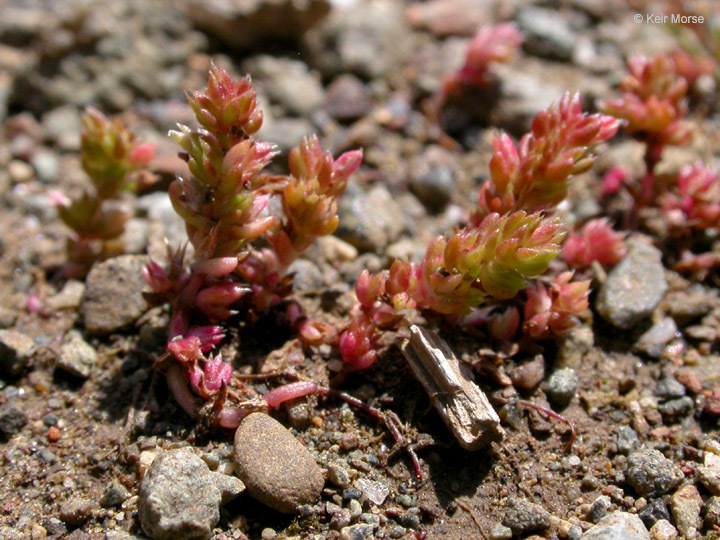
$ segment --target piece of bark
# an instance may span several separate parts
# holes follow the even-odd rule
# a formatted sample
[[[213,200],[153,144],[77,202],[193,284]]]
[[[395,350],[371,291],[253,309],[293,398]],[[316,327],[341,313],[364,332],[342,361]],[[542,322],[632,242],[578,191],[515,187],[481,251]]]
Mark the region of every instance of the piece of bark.
[[[500,419],[483,392],[472,380],[467,367],[462,365],[444,340],[432,331],[413,324],[410,328],[411,337],[402,343],[401,350],[416,377],[428,393],[435,407],[462,447],[468,450],[479,450],[491,442],[503,439],[504,431],[500,425]]]

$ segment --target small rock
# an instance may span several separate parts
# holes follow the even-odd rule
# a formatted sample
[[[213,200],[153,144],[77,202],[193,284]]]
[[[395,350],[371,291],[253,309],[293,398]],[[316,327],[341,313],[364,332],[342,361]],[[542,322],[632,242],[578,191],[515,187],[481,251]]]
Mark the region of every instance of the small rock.
[[[513,533],[519,535],[534,531],[546,529],[550,527],[550,513],[542,507],[525,499],[515,497],[511,497],[508,501],[502,523],[512,529]]]
[[[720,527],[720,496],[712,496],[706,501],[703,514],[705,523],[708,527]]]
[[[403,211],[384,186],[376,186],[366,194],[362,189],[350,183],[345,195],[341,198],[339,212],[340,222],[336,233],[338,237],[348,242],[360,250],[379,253],[392,242],[398,238],[404,228]]]
[[[655,395],[661,399],[671,399],[685,396],[686,390],[684,386],[674,378],[663,378],[656,384]]]
[[[542,355],[536,355],[531,361],[523,363],[512,370],[509,375],[514,387],[523,391],[530,391],[537,387],[543,380],[545,373],[545,362]]]
[[[362,497],[377,506],[381,506],[389,494],[390,490],[388,486],[381,482],[372,480],[365,478],[359,478],[354,485],[362,491]]]
[[[601,495],[591,504],[588,517],[592,523],[597,523],[606,516],[611,506],[611,501],[609,497],[605,495]]]
[[[358,524],[345,527],[340,531],[340,540],[363,540],[372,538],[374,530],[373,526],[368,524]]]
[[[662,499],[656,499],[651,501],[640,511],[638,515],[648,530],[656,523],[661,520],[670,521],[670,514],[666,505]]]
[[[638,451],[629,456],[627,476],[630,483],[638,494],[645,497],[656,497],[664,494],[676,487],[685,478],[681,469],[656,449]]]
[[[332,483],[338,487],[343,488],[347,488],[350,484],[351,480],[349,474],[346,469],[342,466],[338,464],[331,464],[328,468],[328,478]]]
[[[455,183],[455,175],[453,170],[449,167],[442,165],[435,165],[423,174],[411,177],[409,186],[412,191],[425,206],[432,212],[437,212],[441,210],[450,202]]]
[[[97,361],[97,353],[93,347],[84,340],[81,334],[78,331],[72,330],[67,333],[64,344],[61,346],[56,363],[57,367],[73,375],[84,379],[89,377]]]
[[[117,483],[113,483],[107,490],[101,499],[100,503],[103,508],[110,508],[119,506],[132,495],[124,485]]]
[[[653,525],[649,531],[652,540],[674,540],[678,537],[678,532],[676,528],[668,521],[663,519],[658,521]]]
[[[259,501],[283,513],[295,513],[302,504],[313,504],[319,499],[324,483],[322,472],[309,452],[284,426],[269,416],[261,413],[252,413],[243,420],[236,432],[233,458],[237,474],[247,487],[249,493]]]
[[[18,375],[27,368],[36,349],[34,341],[28,336],[16,330],[8,329],[0,330],[0,370],[11,375]]]
[[[322,290],[326,285],[323,274],[318,265],[313,262],[306,259],[297,259],[292,262],[288,268],[288,273],[293,275],[293,286],[296,291],[313,291]]]
[[[8,173],[12,182],[18,184],[26,183],[33,179],[35,174],[32,167],[28,164],[19,160],[12,160],[7,166]]]
[[[633,347],[633,351],[644,353],[653,358],[659,358],[665,350],[665,346],[676,336],[678,329],[674,319],[670,317],[665,317],[653,325],[645,332],[640,337]]]
[[[211,472],[210,477],[221,495],[221,505],[224,505],[239,496],[245,489],[244,483],[237,477],[217,472]]]
[[[17,433],[18,433],[27,422],[28,418],[21,405],[14,400],[10,400],[0,406],[0,433],[6,438],[8,438]]]
[[[60,165],[60,160],[58,154],[46,148],[38,148],[33,154],[30,161],[31,164],[35,170],[38,180],[44,183],[48,184],[52,182],[56,182],[59,173]]]
[[[629,426],[621,426],[617,429],[616,440],[617,449],[619,453],[628,454],[634,450],[639,445],[639,438],[637,432]]]
[[[555,370],[549,379],[546,384],[545,391],[550,401],[556,406],[562,409],[568,405],[577,391],[579,381],[575,370],[568,368]]]
[[[703,413],[707,415],[715,418],[720,417],[720,388],[714,388],[711,392],[706,398],[705,402],[703,406]]]
[[[642,521],[635,515],[625,512],[614,512],[601,520],[598,524],[589,529],[581,538],[581,540],[650,540],[650,536]]]
[[[678,417],[687,416],[693,410],[695,403],[693,399],[687,395],[683,397],[669,400],[659,404],[658,403],[657,410],[665,416]]]
[[[356,120],[368,114],[372,106],[368,92],[363,82],[353,75],[348,74],[344,74],[337,77],[328,87],[326,92],[324,108],[329,115],[340,122]]]
[[[680,488],[672,495],[670,503],[676,526],[681,535],[687,538],[691,538],[695,536],[702,525],[702,521],[700,514],[703,507],[703,500],[694,484],[689,484]]]
[[[566,61],[572,58],[578,36],[572,29],[561,13],[555,10],[535,7],[526,7],[519,12],[517,19],[518,26],[524,36],[523,47],[528,53],[542,57],[559,60]]]
[[[338,512],[334,513],[332,517],[329,525],[331,529],[335,530],[339,530],[350,525],[352,519],[351,512],[346,509],[340,509]]]
[[[4,526],[0,526],[0,538],[7,540],[27,540],[25,535],[18,531],[13,527]]]
[[[72,499],[60,505],[59,516],[62,521],[69,525],[75,526],[79,526],[86,522],[92,515],[94,506],[93,502],[87,499]]]
[[[697,478],[713,496],[720,496],[720,456],[714,454],[710,452],[705,452],[704,457],[704,464],[696,469]]]
[[[74,309],[80,306],[86,288],[84,283],[77,280],[69,280],[58,293],[48,299],[46,303],[47,306],[50,310],[57,311],[65,309]]]
[[[138,506],[138,516],[144,532],[154,540],[176,540],[209,539],[212,535],[212,530],[220,518],[219,507],[221,503],[221,493],[217,488],[207,465],[189,448],[181,448],[162,453],[154,459],[141,482]]]
[[[119,330],[131,324],[136,320],[148,309],[149,305],[142,295],[145,285],[142,275],[142,270],[149,260],[146,256],[132,255],[124,255],[97,264],[93,266],[87,278],[87,286],[81,307],[81,312],[87,331],[94,334],[105,334]]]
[[[594,343],[594,334],[593,329],[585,325],[580,325],[571,329],[565,334],[560,339],[555,365],[557,369],[567,368],[578,369],[583,365],[586,355],[592,350]]]
[[[668,288],[661,259],[661,253],[657,248],[637,241],[629,241],[628,246],[628,255],[610,273],[600,289],[596,304],[597,311],[611,323],[620,329],[628,329],[649,316],[662,300]]]
[[[489,534],[490,540],[510,540],[513,535],[512,529],[498,522],[491,530]]]
[[[354,520],[359,518],[362,513],[362,506],[360,502],[356,499],[351,499],[348,504],[348,509],[350,513],[350,517]]]

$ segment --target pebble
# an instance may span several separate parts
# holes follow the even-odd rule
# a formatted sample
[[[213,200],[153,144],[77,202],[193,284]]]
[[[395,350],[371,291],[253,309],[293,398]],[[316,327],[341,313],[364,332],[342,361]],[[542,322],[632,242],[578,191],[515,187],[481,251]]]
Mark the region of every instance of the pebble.
[[[717,455],[710,452],[705,452],[703,465],[696,468],[697,478],[712,495],[720,496],[720,456]]]
[[[443,209],[450,201],[455,185],[455,173],[451,167],[441,164],[430,167],[426,172],[417,176],[413,175],[410,180],[409,186],[412,191],[429,211],[436,213]]]
[[[615,326],[622,329],[628,329],[648,317],[662,300],[668,288],[661,259],[661,252],[653,246],[632,240],[628,243],[628,255],[610,273],[600,289],[596,303],[597,310],[603,317]]]
[[[668,342],[675,338],[678,331],[677,325],[672,317],[665,317],[653,325],[645,332],[640,337],[633,347],[633,351],[644,353],[653,358],[659,358],[663,353]]]
[[[35,343],[30,337],[23,333],[12,329],[0,330],[0,370],[11,375],[18,375],[27,368],[36,349]]]
[[[639,496],[650,497],[656,497],[664,494],[678,486],[685,477],[681,469],[656,449],[638,451],[630,455],[628,462],[627,478]]]
[[[668,521],[663,519],[658,521],[653,525],[649,531],[652,540],[674,540],[678,537],[678,532],[676,528]]]
[[[669,399],[683,397],[686,393],[686,387],[683,385],[674,378],[663,378],[656,384],[655,395],[661,399]]]
[[[57,311],[65,309],[74,309],[80,306],[86,288],[83,282],[76,280],[69,280],[58,293],[48,299],[46,303],[47,307],[53,311]]]
[[[7,166],[7,170],[11,180],[13,183],[20,184],[28,182],[33,179],[35,174],[33,169],[30,165],[23,161],[17,160],[12,160]]]
[[[550,527],[550,514],[546,509],[525,499],[516,497],[511,497],[508,501],[504,516],[502,521],[503,525],[511,528],[514,534],[519,535],[534,531],[543,530]]]
[[[343,488],[347,488],[350,484],[351,480],[348,471],[342,466],[338,464],[331,464],[328,468],[328,478],[332,483],[338,487]]]
[[[594,333],[592,328],[586,325],[579,325],[571,329],[565,334],[560,339],[555,365],[557,369],[570,368],[577,369],[583,366],[587,354],[592,350],[594,343]]]
[[[233,459],[237,475],[245,484],[251,496],[270,507],[284,513],[296,513],[300,505],[316,503],[320,496],[324,483],[323,473],[310,453],[282,424],[264,413],[252,413],[242,421],[235,434]],[[288,463],[292,463],[292,467],[288,467]]]
[[[705,523],[708,527],[720,527],[720,496],[711,496],[705,503],[704,510],[703,514]]]
[[[352,518],[350,511],[346,509],[342,509],[335,513],[332,517],[329,524],[330,528],[334,530],[339,530],[350,525]]]
[[[603,518],[598,524],[587,530],[580,540],[650,540],[650,536],[642,521],[635,515],[625,512],[615,512]]]
[[[639,444],[639,438],[637,432],[629,426],[621,426],[617,428],[616,438],[616,442],[618,453],[628,454],[634,450]]]
[[[0,433],[4,438],[9,438],[19,432],[29,420],[21,404],[16,401],[18,400],[11,400],[4,403],[0,406]]]
[[[501,523],[497,523],[490,531],[489,536],[490,540],[509,540],[513,537],[513,532],[511,528],[506,526]]]
[[[56,367],[61,369],[77,377],[85,379],[89,377],[96,365],[98,356],[96,350],[84,340],[79,331],[71,330],[67,334],[64,342],[60,349],[56,362]]]
[[[166,451],[155,458],[141,481],[138,505],[138,517],[144,532],[154,540],[176,540],[207,539],[212,536],[212,530],[220,518],[219,507],[221,503],[222,495],[216,484],[215,479],[204,461],[188,447]]]
[[[363,500],[367,500],[377,506],[381,506],[389,494],[390,490],[388,486],[381,482],[372,480],[365,478],[360,478],[355,483],[355,487],[361,490]]]
[[[559,11],[536,7],[526,7],[519,12],[516,22],[524,37],[523,48],[529,53],[541,57],[564,61],[569,61],[572,57],[578,37]]]
[[[363,82],[352,74],[341,74],[331,82],[327,89],[325,97],[324,109],[329,115],[340,122],[355,120],[363,117],[370,112],[372,105],[368,91]]]
[[[373,537],[374,529],[372,525],[366,524],[357,524],[343,528],[340,532],[340,540],[365,540]]]
[[[46,148],[41,147],[36,150],[31,157],[30,162],[36,173],[39,181],[48,184],[57,181],[60,167],[60,160],[58,154]]]
[[[351,519],[355,520],[359,518],[362,513],[362,506],[357,499],[351,499],[348,504],[348,509],[350,513]]]
[[[103,508],[109,508],[118,507],[129,498],[130,498],[131,494],[125,486],[116,482],[111,485],[106,491],[101,500],[100,503]]]
[[[685,396],[680,398],[669,400],[663,403],[658,404],[657,410],[664,415],[674,417],[680,417],[689,415],[694,408],[695,402],[690,396]]]
[[[398,238],[404,228],[403,220],[398,218],[403,215],[402,209],[384,186],[376,186],[366,193],[354,184],[350,184],[340,202],[339,215],[340,222],[336,234],[340,238],[348,242],[361,251],[380,253],[386,247]]]
[[[105,334],[119,330],[130,325],[148,309],[149,305],[142,295],[145,285],[141,272],[148,261],[148,256],[132,255],[123,255],[94,265],[87,277],[87,286],[81,306],[82,317],[87,331],[94,334]]]
[[[594,500],[589,509],[588,518],[592,523],[597,523],[606,516],[610,508],[612,503],[610,499],[607,495],[601,495]]]
[[[577,392],[579,382],[577,374],[573,368],[563,368],[554,371],[546,383],[545,390],[548,398],[552,404],[562,409],[568,405]]]
[[[687,484],[678,489],[672,496],[670,501],[670,505],[675,524],[680,534],[687,538],[691,538],[695,536],[702,525],[702,521],[700,514],[703,507],[703,500],[694,484]]]
[[[71,526],[79,526],[86,522],[90,518],[94,508],[94,503],[87,499],[79,498],[75,498],[69,500],[62,504],[59,510],[59,517],[62,521]]]
[[[662,499],[656,499],[651,501],[640,511],[638,515],[647,528],[651,528],[656,523],[661,520],[670,520],[670,514],[666,505]]]

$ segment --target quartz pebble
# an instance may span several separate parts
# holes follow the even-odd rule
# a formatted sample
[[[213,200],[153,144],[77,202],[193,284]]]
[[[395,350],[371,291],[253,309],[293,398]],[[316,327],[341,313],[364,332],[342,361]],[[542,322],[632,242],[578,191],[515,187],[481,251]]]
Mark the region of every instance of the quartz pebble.
[[[604,518],[597,524],[588,530],[580,539],[584,540],[650,540],[650,535],[640,519],[635,515],[625,512],[614,512]]]

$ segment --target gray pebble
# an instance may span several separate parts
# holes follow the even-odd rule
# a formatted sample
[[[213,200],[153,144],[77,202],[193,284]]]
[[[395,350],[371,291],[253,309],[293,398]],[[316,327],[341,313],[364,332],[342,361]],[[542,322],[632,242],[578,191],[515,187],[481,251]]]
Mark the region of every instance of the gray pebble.
[[[651,501],[640,511],[638,515],[648,530],[656,523],[661,520],[670,520],[670,514],[666,505],[662,499],[656,499]]]
[[[389,533],[390,538],[397,539],[404,537],[407,531],[405,528],[399,525],[394,525],[396,526],[391,527]]]
[[[266,414],[253,412],[242,421],[235,434],[233,460],[237,474],[247,487],[249,493],[259,501],[283,513],[296,513],[300,505],[313,504],[319,499],[324,483],[322,472],[309,452],[284,426]]]
[[[412,191],[425,206],[432,212],[437,212],[443,209],[450,201],[455,184],[455,176],[454,172],[450,167],[443,165],[437,165],[430,168],[427,172],[416,177],[414,175],[410,181],[410,187]]]
[[[533,7],[526,7],[518,13],[517,23],[524,36],[524,48],[531,54],[542,57],[565,61],[570,60],[573,54],[578,37],[560,12],[555,10]]]
[[[660,413],[667,416],[671,416],[675,417],[686,416],[691,413],[695,404],[694,400],[688,396],[669,400],[663,403],[658,404],[657,408]]]
[[[357,524],[342,528],[340,532],[340,540],[364,540],[372,538],[374,530],[373,525],[363,524]]]
[[[350,525],[352,519],[351,512],[346,509],[340,509],[338,512],[334,513],[330,521],[329,525],[331,529],[335,530],[339,530]]]
[[[59,172],[60,164],[59,156],[54,152],[45,148],[39,148],[32,156],[30,162],[36,172],[38,180],[44,183],[49,183],[57,181],[57,177]]]
[[[578,385],[578,377],[575,371],[569,368],[555,370],[546,383],[545,391],[550,401],[556,406],[560,408],[566,407],[572,399],[577,391]]]
[[[616,438],[616,442],[618,453],[628,454],[634,450],[639,445],[639,438],[637,432],[629,426],[621,426],[617,428]]]
[[[69,525],[75,526],[79,526],[85,523],[91,516],[93,512],[95,504],[91,500],[80,498],[73,498],[62,504],[59,511],[59,516],[62,521]]]
[[[138,505],[138,516],[144,532],[154,540],[184,540],[207,539],[212,536],[212,530],[220,518],[219,507],[221,503],[221,493],[217,488],[206,463],[189,448],[180,448],[163,453],[155,458],[141,482]]]
[[[670,317],[666,317],[651,326],[648,330],[643,333],[633,347],[633,351],[644,353],[653,358],[659,358],[665,350],[665,346],[676,336],[678,329],[674,319]]]
[[[490,540],[510,540],[513,535],[512,529],[498,522],[491,530],[489,534]]]
[[[661,399],[669,399],[683,397],[686,393],[686,389],[684,385],[679,382],[674,378],[663,378],[656,384],[655,395]]]
[[[709,527],[720,527],[720,496],[711,496],[705,503],[703,514],[705,524]]]
[[[684,477],[682,470],[659,451],[653,449],[637,451],[629,456],[627,476],[630,483],[638,494],[645,497],[655,497],[666,493],[680,484]]]
[[[324,107],[325,111],[332,117],[340,122],[355,120],[364,116],[369,112],[372,106],[369,94],[363,82],[353,75],[347,74],[342,74],[332,81],[328,87],[326,93]]]
[[[642,521],[635,515],[625,512],[615,512],[604,518],[596,525],[591,528],[582,536],[582,540],[650,540],[650,536]]]
[[[600,289],[596,304],[597,311],[607,320],[618,328],[627,329],[648,317],[662,300],[668,288],[661,259],[661,252],[655,247],[636,241],[629,241],[628,246],[628,255],[610,273]]]
[[[69,280],[58,293],[48,299],[46,304],[49,309],[56,311],[67,309],[74,309],[80,306],[86,288],[84,283],[77,280]]]
[[[523,534],[534,531],[546,529],[550,527],[550,514],[546,509],[525,499],[516,497],[511,497],[508,501],[502,523],[512,529],[514,534]]]
[[[97,353],[93,347],[85,341],[80,333],[74,330],[70,330],[66,336],[65,342],[61,347],[56,362],[57,367],[73,375],[84,379],[89,377],[97,362]]]
[[[4,330],[0,330],[0,370],[11,375],[18,375],[28,367],[36,348],[34,341],[28,336],[16,330],[8,329]]]
[[[421,522],[419,517],[417,513],[409,512],[405,512],[398,515],[398,520],[400,524],[407,528],[415,530],[419,530],[421,526]]]
[[[81,310],[86,329],[92,334],[105,334],[119,330],[131,324],[136,320],[150,307],[141,293],[146,287],[141,272],[148,261],[148,257],[136,255],[124,255],[94,265],[87,277],[87,288],[84,295]]]
[[[132,495],[124,485],[117,483],[113,483],[106,491],[101,500],[100,503],[103,508],[110,508],[119,506]]]
[[[342,466],[338,464],[331,464],[328,468],[328,478],[332,483],[338,487],[343,488],[347,488],[350,484],[351,480],[348,471]]]
[[[358,250],[378,253],[398,238],[404,228],[403,215],[402,209],[384,186],[378,186],[365,193],[362,189],[350,184],[340,202],[339,213],[340,222],[336,234],[340,238],[355,246]]]
[[[0,406],[0,433],[6,438],[8,438],[20,431],[27,422],[28,418],[21,405],[15,400],[11,400]]]
[[[591,505],[589,513],[588,518],[592,523],[597,523],[606,516],[611,506],[611,501],[609,497],[605,495],[601,495],[595,499]]]

